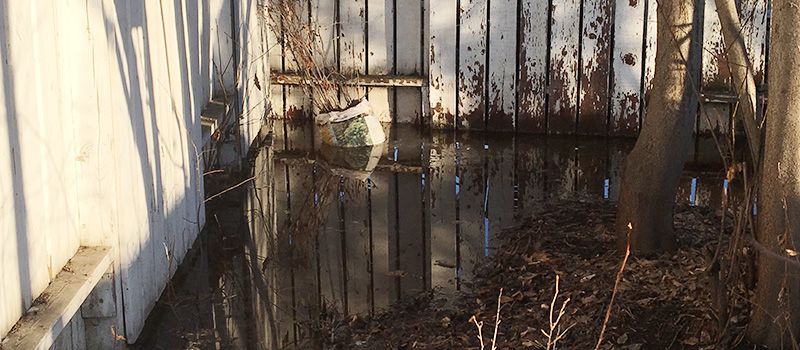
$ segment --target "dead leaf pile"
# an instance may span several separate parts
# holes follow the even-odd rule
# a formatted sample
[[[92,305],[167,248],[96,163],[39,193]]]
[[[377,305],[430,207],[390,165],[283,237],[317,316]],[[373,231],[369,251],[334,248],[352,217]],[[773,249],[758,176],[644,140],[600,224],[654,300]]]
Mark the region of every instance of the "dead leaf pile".
[[[616,207],[611,202],[573,201],[551,202],[520,226],[503,231],[499,248],[478,267],[475,280],[463,282],[461,290],[455,294],[427,293],[422,306],[418,295],[411,304],[402,302],[373,320],[362,331],[354,331],[350,348],[388,349],[480,349],[477,326],[469,321],[472,316],[484,323],[483,336],[487,349],[491,347],[499,291],[503,287],[497,349],[545,349],[548,340],[545,335],[550,329],[550,307],[555,304],[554,315],[568,298],[564,316],[556,327],[568,330],[558,344],[558,349],[593,349],[597,342],[622,258],[615,248],[614,226]],[[718,324],[711,306],[709,279],[705,271],[709,252],[717,246],[720,215],[709,209],[683,207],[678,209],[675,227],[681,248],[678,252],[654,255],[647,258],[631,257],[620,281],[601,349],[726,349],[729,344],[717,344]],[[556,275],[560,276],[559,296],[553,300]]]

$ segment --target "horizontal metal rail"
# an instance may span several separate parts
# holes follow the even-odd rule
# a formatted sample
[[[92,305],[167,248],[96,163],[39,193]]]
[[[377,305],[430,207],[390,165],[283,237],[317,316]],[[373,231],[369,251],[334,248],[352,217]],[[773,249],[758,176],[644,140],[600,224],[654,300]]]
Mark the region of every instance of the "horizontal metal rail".
[[[381,75],[364,75],[360,76],[345,78],[330,78],[327,83],[342,85],[372,87],[422,87],[425,82],[423,78],[418,76],[403,76]],[[300,85],[303,79],[300,75],[288,73],[279,73],[273,72],[271,78],[272,84],[285,85]]]

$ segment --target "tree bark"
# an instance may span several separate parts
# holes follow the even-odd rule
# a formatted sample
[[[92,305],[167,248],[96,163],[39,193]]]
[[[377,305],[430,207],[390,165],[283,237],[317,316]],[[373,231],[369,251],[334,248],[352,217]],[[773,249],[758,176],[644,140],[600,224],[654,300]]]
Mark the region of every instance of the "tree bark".
[[[758,223],[756,238],[760,244],[776,254],[790,256],[787,250],[800,251],[800,50],[800,0],[772,0],[772,21],[769,86],[771,98],[768,105],[762,180],[757,206]],[[775,349],[796,348],[800,335],[800,268],[762,252],[756,256],[757,282],[753,304],[752,319],[748,328],[748,335],[753,342]]]
[[[621,174],[621,188],[616,227],[618,247],[624,251],[630,233],[630,244],[632,252],[645,253],[676,248],[673,230],[673,217],[677,187],[690,145],[695,124],[698,101],[695,84],[699,82],[700,42],[698,38],[702,8],[696,9],[693,0],[661,0],[658,7],[656,66],[651,100],[646,112],[640,135],[633,149],[626,159]],[[629,222],[633,228],[629,230]]]
[[[741,24],[734,0],[716,0],[717,11],[722,27],[723,37],[726,48],[727,57],[733,80],[735,91],[737,92],[739,104],[736,110],[736,116],[743,124],[747,138],[753,164],[758,164],[760,145],[760,131],[756,119],[756,87],[755,82],[743,39]]]

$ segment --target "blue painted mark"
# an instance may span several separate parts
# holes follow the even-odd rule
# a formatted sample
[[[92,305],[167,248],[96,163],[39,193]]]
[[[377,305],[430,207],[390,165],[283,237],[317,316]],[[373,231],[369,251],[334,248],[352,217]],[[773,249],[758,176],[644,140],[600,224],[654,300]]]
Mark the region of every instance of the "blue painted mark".
[[[394,146],[396,147],[394,147],[393,160],[396,162],[398,158],[398,147]]]
[[[461,185],[460,184],[460,178],[461,177],[457,176],[455,178],[455,192],[457,196],[459,194]]]
[[[754,204],[753,202],[753,215],[757,215],[757,198],[756,196],[753,200]]]
[[[485,243],[484,241],[485,247],[485,256],[489,256],[489,219],[485,217],[484,222],[484,235]]]
[[[488,210],[488,199],[490,183],[488,177],[485,181],[485,185],[484,202],[484,207],[483,205],[484,212],[485,214]]]
[[[697,178],[692,178],[691,185],[690,204],[690,205],[694,206],[696,203],[696,190]]]
[[[604,181],[604,199],[608,199],[609,198],[610,182],[610,181],[607,177]]]
[[[729,180],[725,179],[723,181],[723,194],[724,198],[727,198],[728,196],[728,181]]]

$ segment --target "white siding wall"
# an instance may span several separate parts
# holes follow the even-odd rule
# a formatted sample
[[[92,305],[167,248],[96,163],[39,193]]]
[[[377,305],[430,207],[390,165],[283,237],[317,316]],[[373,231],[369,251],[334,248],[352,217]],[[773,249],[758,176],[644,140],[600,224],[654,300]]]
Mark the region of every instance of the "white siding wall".
[[[253,88],[256,71],[261,82],[268,82],[265,59],[260,59],[265,49],[257,13],[257,0],[220,0],[158,0],[137,2],[105,0],[33,0],[0,2],[0,182],[0,320],[0,337],[4,336],[81,245],[103,245],[115,247],[115,270],[120,272],[118,289],[124,301],[124,335],[131,343],[139,336],[144,320],[203,225],[201,163],[197,161],[202,146],[200,112],[214,94],[221,93],[220,80],[232,97],[236,88],[247,113],[240,120],[243,150],[255,136],[265,111],[265,91]],[[247,42],[237,46],[233,39],[247,36]],[[116,333],[123,332],[121,321]]]

